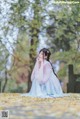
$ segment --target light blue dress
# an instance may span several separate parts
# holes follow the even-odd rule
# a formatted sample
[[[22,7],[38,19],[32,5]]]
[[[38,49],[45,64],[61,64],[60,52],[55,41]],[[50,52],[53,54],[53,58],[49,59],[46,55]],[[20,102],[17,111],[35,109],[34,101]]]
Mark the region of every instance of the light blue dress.
[[[53,72],[50,62],[49,62],[45,60],[44,59],[44,63],[42,65],[41,69],[38,70],[38,63],[36,63],[31,76],[32,85],[30,91],[30,92],[22,94],[20,95],[23,96],[37,97],[44,98],[51,98],[62,97],[66,95],[65,93],[64,95],[59,81],[55,74]]]

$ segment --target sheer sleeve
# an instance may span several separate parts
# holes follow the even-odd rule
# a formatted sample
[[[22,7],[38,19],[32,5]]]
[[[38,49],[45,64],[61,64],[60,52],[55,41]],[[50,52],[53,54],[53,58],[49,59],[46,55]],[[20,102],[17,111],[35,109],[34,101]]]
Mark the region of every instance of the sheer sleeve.
[[[31,81],[33,81],[35,77],[35,79],[37,79],[40,84],[46,83],[49,79],[51,74],[52,70],[51,64],[48,62],[43,65],[43,62],[42,62],[40,70],[38,67],[39,67],[38,61],[36,61],[34,68],[31,75]]]
[[[42,68],[41,71],[42,73],[39,75],[40,81],[41,84],[46,83],[49,79],[50,75],[52,71],[52,68],[49,62],[48,62],[43,66],[43,70]]]
[[[43,71],[43,83],[46,83],[49,79],[52,71],[52,67],[51,67],[50,63],[46,63],[44,66]]]

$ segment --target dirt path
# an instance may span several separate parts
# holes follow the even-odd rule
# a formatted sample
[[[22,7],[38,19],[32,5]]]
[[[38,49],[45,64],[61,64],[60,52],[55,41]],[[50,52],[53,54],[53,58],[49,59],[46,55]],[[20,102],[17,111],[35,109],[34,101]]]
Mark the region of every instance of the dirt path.
[[[3,93],[1,94],[0,95],[0,111],[3,110],[9,110],[9,119],[80,119],[80,94],[70,94],[70,96],[61,98],[55,98],[51,99],[47,98],[46,99],[36,98],[25,97],[21,97],[19,93]],[[0,118],[0,119],[4,119],[2,118]]]

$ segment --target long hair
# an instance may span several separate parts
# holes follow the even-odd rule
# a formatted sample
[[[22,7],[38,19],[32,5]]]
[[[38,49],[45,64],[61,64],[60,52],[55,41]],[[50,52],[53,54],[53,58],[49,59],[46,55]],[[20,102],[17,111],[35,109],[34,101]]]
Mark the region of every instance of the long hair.
[[[47,56],[46,60],[50,62],[53,72],[56,76],[57,78],[57,76],[54,70],[52,63],[50,61],[50,57],[51,53],[49,49],[45,48],[44,48],[40,50],[39,53],[42,52],[43,52],[44,55]]]
[[[49,50],[50,49],[44,48],[40,50],[39,53],[42,52],[43,52],[44,55],[47,56],[46,60],[49,61],[51,53]]]

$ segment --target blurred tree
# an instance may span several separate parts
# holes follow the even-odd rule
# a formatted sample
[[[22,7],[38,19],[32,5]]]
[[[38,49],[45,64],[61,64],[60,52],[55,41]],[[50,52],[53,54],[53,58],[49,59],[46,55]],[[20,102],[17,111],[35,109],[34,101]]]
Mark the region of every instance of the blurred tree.
[[[58,50],[66,51],[70,50],[71,46],[72,47],[71,45],[73,41],[77,41],[79,39],[80,27],[79,28],[80,21],[79,17],[80,7],[79,5],[71,5],[69,6],[65,5],[67,6],[62,5],[61,7],[59,4],[59,8],[55,11],[54,12],[52,11],[49,12],[50,17],[50,21],[53,21],[51,25],[47,28],[47,32],[49,36],[52,39],[49,41],[48,42],[54,51],[60,51]]]
[[[70,4],[70,5],[68,4],[64,5],[59,4],[57,5],[56,6],[56,10],[52,11],[49,12],[50,17],[50,21],[52,22],[47,29],[48,39],[49,39],[51,40],[47,40],[47,43],[51,49],[53,53],[52,57],[53,61],[60,60],[62,63],[62,61],[66,64],[62,69],[61,67],[58,73],[59,77],[64,78],[66,76],[67,66],[69,64],[74,64],[75,70],[75,72],[80,73],[79,69],[80,67],[80,63],[79,65],[80,59],[80,26],[79,28],[80,22],[80,8],[79,4],[73,5],[75,4]],[[58,9],[57,7],[58,5]]]
[[[28,68],[29,79],[28,79],[28,92],[30,90],[30,87],[31,87],[31,80],[30,80],[31,72],[32,72],[33,66],[34,65],[35,59],[36,58],[36,54],[37,52],[36,51],[37,51],[38,43],[39,43],[39,33],[41,32],[40,30],[41,30],[41,26],[42,26],[43,15],[42,15],[44,10],[44,7],[43,6],[45,6],[48,3],[46,2],[47,0],[40,1],[40,0],[35,0],[31,2],[31,1],[26,1],[26,0],[23,1],[23,0],[18,0],[17,2],[12,2],[12,3],[10,3],[10,10],[11,11],[9,16],[8,26],[10,26],[11,25],[12,27],[15,27],[18,32],[18,34],[16,34],[18,37],[17,37],[17,40],[14,42],[14,48],[13,48],[13,52],[15,53],[12,55],[13,59],[15,59],[15,54],[17,56],[18,55],[18,57],[17,58],[20,59],[18,60],[18,64],[19,62],[23,64],[25,64],[23,62],[25,62],[24,59],[23,55],[22,54],[23,52],[29,54],[29,55],[27,59],[28,59],[28,63],[26,59],[26,63],[28,66],[27,68]],[[26,43],[26,33],[28,37],[27,37],[28,42],[27,43],[29,43],[29,44],[26,44],[26,46],[24,47],[24,43]],[[24,49],[22,47],[24,47],[26,49],[27,45],[30,46],[28,47],[28,50],[26,50],[26,52],[24,52]],[[7,30],[11,30],[8,27]],[[11,66],[16,67],[14,65]],[[6,34],[7,34],[7,31],[6,31]],[[21,60],[20,62],[19,60]],[[23,62],[21,62],[23,60]],[[23,77],[22,75],[21,77]],[[11,68],[14,69],[14,68]],[[15,71],[17,70],[18,71],[17,69]],[[44,5],[44,4],[46,4]],[[23,43],[23,42],[25,42]],[[14,64],[14,62],[13,63]],[[18,68],[20,68],[18,67]],[[12,29],[13,30],[13,29]],[[22,50],[22,51],[21,50]],[[21,52],[20,51],[21,51]],[[17,59],[16,59],[17,60]],[[21,59],[22,59],[22,60]],[[14,61],[14,60],[13,60]],[[16,62],[17,62],[17,61]],[[13,73],[13,72],[12,72]],[[23,73],[22,74],[23,74]],[[16,78],[15,79],[16,79]]]
[[[4,92],[7,85],[8,77],[8,72],[7,74],[8,70],[8,63],[9,53],[5,46],[2,42],[0,38],[0,91],[3,92]]]
[[[28,69],[29,61],[29,41],[27,35],[25,31],[25,28],[23,31],[22,29],[19,35],[18,34],[17,42],[18,42],[15,48],[12,59],[12,65],[10,69],[9,74],[12,78],[12,79],[16,79],[17,84],[24,82],[27,82],[28,80],[28,71],[29,67]]]
[[[44,14],[46,7],[47,3],[48,5],[48,0],[41,0],[43,1],[37,0],[32,1],[26,0],[28,1],[24,0],[12,1],[7,1],[3,0],[2,3],[0,0],[0,3],[4,4],[4,6],[6,7],[1,6],[1,16],[4,22],[2,27],[1,28],[1,29],[3,32],[2,42],[5,38],[5,42],[4,43],[6,48],[6,44],[8,46],[9,54],[12,58],[12,62],[10,63],[10,67],[11,67],[8,72],[10,74],[11,78],[12,79],[16,79],[19,84],[19,79],[21,82],[24,80],[24,76],[26,79],[28,73],[28,79],[29,77],[28,84],[29,87],[28,90],[29,91],[31,86],[31,82],[30,78],[34,63],[35,63],[37,47],[38,47],[39,39],[39,35],[42,31],[41,32],[44,23],[43,22],[45,18],[46,15]],[[21,67],[25,66],[24,67],[25,71],[24,72],[23,67],[21,71]],[[5,11],[5,7],[7,10],[8,11]],[[4,14],[3,12],[4,10]],[[25,72],[25,76],[24,75]],[[19,76],[16,76],[17,75]]]
[[[80,8],[78,4],[77,5],[73,5],[65,4],[67,5],[59,4],[54,4],[53,1],[45,0],[37,0],[31,1],[29,0],[7,1],[4,0],[7,5],[9,6],[9,10],[7,24],[8,25],[4,24],[4,27],[1,29],[4,31],[4,35],[7,41],[7,44],[10,44],[10,46],[12,49],[12,54],[10,49],[10,52],[9,52],[12,57],[12,63],[11,68],[8,72],[12,77],[12,78],[17,80],[17,82],[27,81],[27,80],[24,80],[28,77],[28,91],[29,91],[31,86],[31,82],[30,78],[34,63],[35,63],[36,55],[36,53],[40,38],[39,35],[43,36],[43,41],[44,39],[44,35],[46,36],[48,40],[47,41],[48,46],[51,48],[53,54],[52,57],[53,60],[60,60],[65,62],[70,63],[73,61],[78,65],[75,65],[79,67],[79,61],[80,41],[79,37],[80,35],[80,26],[79,28],[80,22],[80,18],[79,16]],[[12,41],[9,41],[8,35],[12,37],[13,38]],[[15,31],[17,37],[14,40],[14,36],[13,32]],[[65,75],[65,71],[58,74],[62,75]],[[67,59],[68,57],[69,59],[69,60]],[[47,31],[47,35],[46,33]]]

